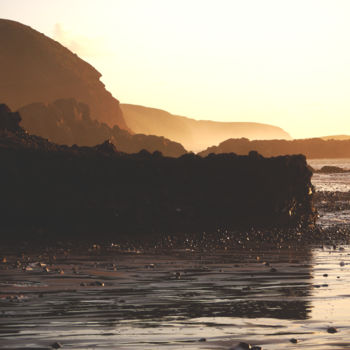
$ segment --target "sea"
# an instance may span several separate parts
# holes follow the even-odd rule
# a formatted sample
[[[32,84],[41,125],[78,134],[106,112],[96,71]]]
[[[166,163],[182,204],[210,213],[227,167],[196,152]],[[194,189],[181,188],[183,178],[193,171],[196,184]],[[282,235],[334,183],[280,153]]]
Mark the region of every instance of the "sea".
[[[79,252],[63,248],[38,252],[12,252],[3,248],[0,252],[2,259],[0,266],[0,349],[119,349],[123,350],[140,349],[215,349],[236,350],[251,349],[276,350],[285,349],[350,350],[350,246],[335,242],[327,244],[272,247],[262,245],[256,249],[246,246],[231,250],[215,250],[208,247],[204,250],[178,249],[163,251],[122,249],[115,246],[105,250],[98,246]],[[332,174],[316,174],[311,179],[317,191],[346,192],[350,191],[350,173]],[[318,223],[326,227],[350,223],[350,216],[340,209],[330,215],[322,212]],[[350,159],[310,160],[309,164],[316,169],[329,164],[350,170]]]
[[[350,191],[350,159],[311,159],[307,161],[310,166],[316,170],[320,169],[324,166],[336,166],[341,168],[345,170],[349,170],[349,172],[331,174],[327,174],[315,173],[312,178],[312,182],[315,187],[317,191],[333,191],[346,192]]]

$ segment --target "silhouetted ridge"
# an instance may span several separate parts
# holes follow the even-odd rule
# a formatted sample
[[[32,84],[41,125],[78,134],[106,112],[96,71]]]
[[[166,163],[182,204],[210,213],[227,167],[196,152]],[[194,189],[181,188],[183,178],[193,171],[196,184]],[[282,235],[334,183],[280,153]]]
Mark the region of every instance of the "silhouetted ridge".
[[[38,32],[30,27],[14,21],[0,19],[0,100],[6,102],[12,110],[16,110],[23,106],[37,101],[50,102],[62,98],[74,98],[89,105],[93,116],[111,126],[116,125],[123,129],[128,129],[119,106],[119,101],[112,96],[105,88],[103,83],[99,80],[101,75],[97,70],[57,42]]]
[[[244,155],[254,150],[266,157],[270,157],[283,155],[304,154],[308,159],[317,158],[350,158],[350,140],[324,140],[320,138],[298,139],[289,141],[285,140],[258,140],[250,141],[244,137],[240,139],[230,139],[223,142],[216,146],[210,147],[198,154],[205,157],[211,153],[219,154],[220,153],[234,153]]]
[[[58,144],[66,145],[91,146],[102,143],[106,140],[115,145],[119,151],[130,153],[136,153],[143,149],[150,152],[159,151],[166,156],[177,157],[187,152],[182,145],[162,137],[136,134],[132,135],[125,130],[121,130],[118,126],[110,127],[106,123],[101,123],[91,118],[88,106],[73,99],[61,99],[49,104],[39,103],[34,103],[21,108],[19,112],[22,118],[22,126],[30,133],[44,137]]]
[[[120,104],[127,124],[134,132],[148,134],[163,136],[175,141],[179,142],[187,149],[197,152],[204,149],[209,146],[216,144],[230,138],[245,137],[251,139],[291,139],[290,135],[282,129],[278,127],[266,124],[243,122],[219,122],[203,120],[196,120],[171,114],[163,110],[135,105],[125,104]]]

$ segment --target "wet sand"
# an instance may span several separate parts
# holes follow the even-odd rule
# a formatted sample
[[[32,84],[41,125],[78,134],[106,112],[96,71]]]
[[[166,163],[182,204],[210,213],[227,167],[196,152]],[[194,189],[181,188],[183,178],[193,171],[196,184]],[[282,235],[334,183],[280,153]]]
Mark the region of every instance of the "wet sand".
[[[239,342],[246,342],[267,349],[296,349],[300,346],[315,349],[350,349],[350,295],[348,289],[349,282],[350,246],[298,246],[277,249],[272,246],[211,251],[171,250],[126,251],[117,247],[85,250],[65,250],[43,251],[22,255],[8,251],[0,252],[8,261],[1,263],[0,280],[0,349],[49,349],[53,343],[58,342],[65,348],[78,349],[96,348],[117,349],[229,349]],[[329,326],[337,327],[338,332],[333,334],[326,332]],[[294,344],[289,341],[294,337],[299,342]]]

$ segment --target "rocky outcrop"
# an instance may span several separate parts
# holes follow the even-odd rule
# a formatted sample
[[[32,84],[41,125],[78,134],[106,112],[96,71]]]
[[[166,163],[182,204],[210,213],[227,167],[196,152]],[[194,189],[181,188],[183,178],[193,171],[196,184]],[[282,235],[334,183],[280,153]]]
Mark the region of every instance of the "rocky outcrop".
[[[291,139],[290,135],[282,129],[278,127],[266,124],[243,122],[220,122],[192,119],[171,114],[162,110],[135,105],[125,104],[120,104],[127,124],[134,132],[162,136],[181,143],[187,149],[196,152],[200,151],[212,145],[217,144],[230,138],[238,138],[245,137],[249,139]]]
[[[55,143],[63,145],[93,146],[108,140],[116,146],[119,151],[129,153],[136,153],[143,149],[151,152],[158,151],[162,152],[165,156],[177,157],[187,153],[181,144],[169,140],[163,137],[137,134],[132,134],[115,126],[112,128],[105,124],[91,118],[88,106],[73,99],[61,99],[49,104],[39,103],[35,103],[25,106],[19,110],[22,120],[21,125],[30,133],[46,138]]]
[[[212,146],[201,152],[198,154],[204,157],[212,153],[216,154],[233,152],[238,154],[245,155],[254,150],[266,157],[270,157],[283,155],[304,154],[308,159],[329,158],[350,158],[350,140],[325,140],[318,138],[302,139],[298,139],[290,141],[284,140],[258,140],[250,141],[244,138],[239,139],[230,139],[223,142],[216,146]]]
[[[151,153],[144,151],[130,155],[114,151],[114,146],[107,142],[96,147],[60,146],[39,137],[27,134],[22,128],[13,129],[13,124],[7,122],[12,117],[18,120],[18,114],[10,112],[2,105],[0,119],[0,160],[2,167],[0,174],[1,195],[0,200],[2,238],[22,236],[32,238],[36,233],[56,234],[60,237],[84,239],[93,237],[114,239],[124,234],[141,239],[154,233],[215,232],[218,227],[226,229],[241,228],[295,227],[314,224],[315,214],[312,204],[311,172],[307,169],[305,156],[294,156],[265,158],[253,151],[247,156],[238,156],[233,154],[211,155],[205,158],[190,153],[177,158],[163,157],[160,152]]]
[[[51,102],[57,99],[66,98],[75,98],[89,106],[93,116],[100,121],[112,126],[116,125],[123,129],[128,129],[123,117],[118,101],[106,90],[104,85],[100,80],[101,75],[96,69],[60,44],[26,25],[6,19],[0,19],[0,100],[5,102],[13,111],[25,105],[35,102]]]
[[[349,171],[342,168],[335,166],[324,166],[320,169],[313,172],[328,174],[341,173],[347,172]]]

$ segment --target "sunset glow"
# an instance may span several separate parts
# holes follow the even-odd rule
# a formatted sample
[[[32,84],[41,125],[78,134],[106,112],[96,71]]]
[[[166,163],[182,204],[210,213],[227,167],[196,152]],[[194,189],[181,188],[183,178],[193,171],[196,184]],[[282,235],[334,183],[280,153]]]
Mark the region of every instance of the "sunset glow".
[[[33,0],[0,0],[0,17],[19,21],[57,40],[94,66],[103,75],[102,80],[110,92],[122,102],[161,108],[175,114],[201,119],[224,121],[246,121],[273,124],[281,127],[296,138],[341,134],[350,134],[350,47],[348,43],[350,32],[350,2],[346,0],[296,0],[290,1],[272,0],[220,1],[202,0],[137,0],[111,1],[73,0]]]

